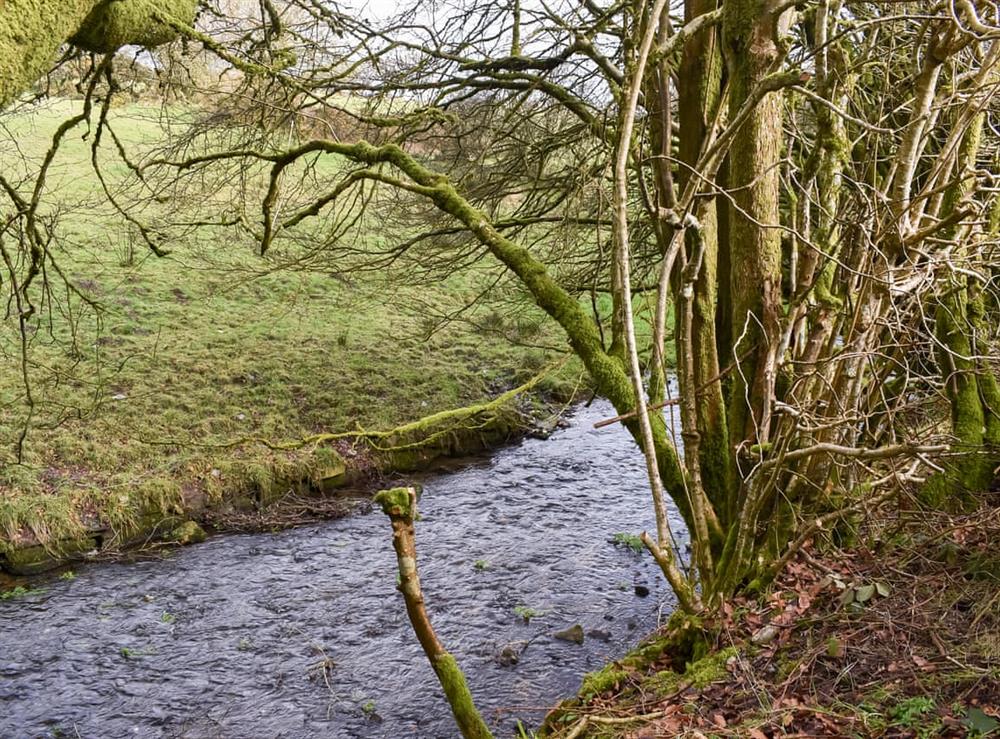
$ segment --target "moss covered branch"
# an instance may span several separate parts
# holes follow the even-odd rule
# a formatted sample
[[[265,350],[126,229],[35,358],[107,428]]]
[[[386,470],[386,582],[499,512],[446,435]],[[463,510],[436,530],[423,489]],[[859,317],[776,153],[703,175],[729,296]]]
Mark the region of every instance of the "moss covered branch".
[[[418,639],[444,691],[462,735],[466,739],[492,739],[492,735],[474,704],[467,682],[454,657],[444,649],[431,624],[426,609],[417,571],[414,521],[416,513],[416,490],[411,487],[382,490],[374,496],[374,501],[390,519],[393,531],[393,545],[396,553],[400,580],[398,588],[403,595],[408,616]]]

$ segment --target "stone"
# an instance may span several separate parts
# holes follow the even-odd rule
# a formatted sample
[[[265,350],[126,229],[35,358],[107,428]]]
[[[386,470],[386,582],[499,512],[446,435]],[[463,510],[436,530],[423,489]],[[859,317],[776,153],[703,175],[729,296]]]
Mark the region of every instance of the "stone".
[[[203,542],[207,537],[207,535],[200,525],[193,521],[186,521],[172,530],[168,539],[170,541],[182,545],[189,545]]]
[[[9,552],[5,555],[2,569],[16,575],[34,575],[54,569],[65,563],[70,558],[83,555],[97,549],[97,539],[90,537],[82,537],[55,542],[46,546],[38,545],[26,547]]]
[[[507,644],[500,649],[497,655],[497,662],[502,666],[514,666],[519,662],[520,656],[528,645],[528,641],[516,641]]]
[[[347,467],[339,455],[335,455],[332,459],[327,460],[325,465],[314,472],[313,479],[320,490],[326,494],[338,488],[344,487],[349,481],[349,476]]]
[[[595,639],[604,642],[609,642],[611,639],[611,634],[607,631],[599,629],[591,629],[586,632],[587,637]]]
[[[771,642],[779,634],[779,630],[774,624],[768,624],[756,631],[751,638],[752,643],[759,645],[765,645]]]
[[[634,588],[635,594],[640,597],[647,597],[650,593],[649,588],[643,585],[637,584]]]
[[[566,629],[557,632],[553,635],[555,639],[571,642],[578,644],[583,644],[584,640],[584,631],[582,625],[576,624]]]

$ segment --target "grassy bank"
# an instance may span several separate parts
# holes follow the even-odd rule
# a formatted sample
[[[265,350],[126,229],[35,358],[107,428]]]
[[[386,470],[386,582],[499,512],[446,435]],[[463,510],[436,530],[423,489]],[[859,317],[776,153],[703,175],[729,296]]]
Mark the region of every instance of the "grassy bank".
[[[959,515],[900,509],[866,522],[858,545],[847,551],[831,551],[814,543],[803,550],[763,596],[737,598],[716,622],[696,624],[678,619],[634,653],[585,679],[579,697],[550,714],[544,734],[549,737],[768,737],[791,736],[876,737],[1000,736],[1000,555],[995,544],[1000,534],[1000,501],[995,493],[982,500],[977,511]]]
[[[275,449],[260,441],[284,444],[320,433],[389,428],[444,410],[484,402],[534,375],[554,359],[551,350],[513,345],[476,321],[438,322],[476,299],[485,276],[470,268],[438,284],[409,284],[398,275],[340,275],[337,270],[275,271],[255,255],[253,243],[234,243],[223,231],[171,231],[170,257],[153,257],[108,205],[89,163],[90,139],[82,127],[66,137],[48,176],[44,212],[60,234],[52,253],[77,294],[67,290],[52,273],[52,290],[29,325],[30,407],[20,371],[18,324],[8,317],[0,341],[5,367],[0,379],[0,551],[32,542],[50,543],[101,527],[124,539],[158,518],[295,478],[322,477],[338,465],[334,445],[307,444],[296,449]],[[35,112],[8,119],[0,153],[6,172],[30,175],[39,166],[56,127],[77,105],[56,101]],[[162,137],[160,110],[131,106],[115,111],[116,130],[137,151]],[[568,391],[580,373],[571,366],[539,385],[542,391]],[[125,167],[109,158],[106,170],[112,190]],[[467,315],[473,319],[497,310],[486,301]],[[20,435],[27,429],[17,464]]]

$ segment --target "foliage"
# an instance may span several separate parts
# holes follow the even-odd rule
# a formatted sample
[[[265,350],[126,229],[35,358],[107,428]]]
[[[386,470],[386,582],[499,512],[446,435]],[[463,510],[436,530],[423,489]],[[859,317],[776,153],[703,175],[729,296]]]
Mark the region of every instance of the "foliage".
[[[915,696],[901,702],[892,709],[891,716],[894,723],[905,728],[917,728],[922,722],[924,715],[936,709],[936,702],[931,698],[924,696]]]
[[[514,614],[523,619],[527,623],[533,618],[543,615],[544,611],[539,610],[522,604],[514,607]]]
[[[621,532],[617,532],[612,537],[610,541],[616,546],[627,548],[635,553],[639,553],[643,551],[644,547],[640,538],[635,535]]]

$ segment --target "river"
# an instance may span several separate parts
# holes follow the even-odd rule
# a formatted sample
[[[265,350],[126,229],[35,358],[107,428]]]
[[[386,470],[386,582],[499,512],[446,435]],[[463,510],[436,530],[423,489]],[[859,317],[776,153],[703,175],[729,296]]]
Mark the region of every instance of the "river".
[[[299,739],[308,737],[451,738],[458,734],[430,667],[413,636],[397,591],[389,522],[379,511],[269,534],[219,536],[153,560],[84,566],[71,581],[53,577],[34,584],[41,592],[0,602],[0,737],[163,738]],[[577,691],[583,674],[622,654],[672,612],[672,599],[650,558],[608,542],[616,532],[637,533],[654,525],[641,455],[621,427],[593,430],[593,421],[615,414],[607,402],[576,410],[571,426],[543,441],[531,439],[449,472],[424,477],[417,536],[419,565],[430,616],[442,640],[464,667],[476,701],[499,737],[513,736],[515,719],[537,725],[548,705]],[[582,645],[556,639],[553,633],[578,623],[589,633]],[[521,607],[539,612],[527,622],[515,611]],[[675,530],[684,531],[678,515],[672,513]]]

